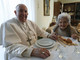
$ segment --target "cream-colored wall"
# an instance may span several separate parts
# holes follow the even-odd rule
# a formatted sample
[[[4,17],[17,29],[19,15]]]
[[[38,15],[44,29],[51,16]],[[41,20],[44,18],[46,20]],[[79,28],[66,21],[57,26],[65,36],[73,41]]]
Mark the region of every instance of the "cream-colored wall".
[[[67,3],[76,2],[80,2],[80,0],[58,0],[61,1],[63,3]]]
[[[36,17],[36,23],[39,27],[43,28],[47,28],[49,24],[52,20],[53,14],[53,6],[54,2],[53,4],[54,0],[50,0],[50,16],[44,16],[44,11],[43,6],[44,8],[43,4],[43,0],[36,0],[36,9],[37,7],[36,11],[36,15],[37,19]]]

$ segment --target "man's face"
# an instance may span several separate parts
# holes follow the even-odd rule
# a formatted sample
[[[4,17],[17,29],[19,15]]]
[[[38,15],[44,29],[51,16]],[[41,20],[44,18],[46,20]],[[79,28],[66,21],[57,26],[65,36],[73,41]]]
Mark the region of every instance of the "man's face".
[[[60,29],[64,30],[65,29],[66,29],[68,25],[69,25],[68,20],[67,18],[61,18],[59,22],[59,25]]]
[[[27,7],[24,5],[20,5],[19,8],[18,6],[15,12],[15,13],[17,17],[21,22],[25,22],[27,19],[28,14]]]

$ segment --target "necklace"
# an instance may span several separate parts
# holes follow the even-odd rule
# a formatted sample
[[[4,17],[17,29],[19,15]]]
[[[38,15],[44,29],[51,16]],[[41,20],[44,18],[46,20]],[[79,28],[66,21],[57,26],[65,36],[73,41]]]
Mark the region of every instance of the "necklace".
[[[19,24],[19,25],[26,35],[27,43],[28,41],[31,46],[31,39],[32,41],[30,34],[29,30],[30,32],[30,30],[27,24],[25,23],[18,22]]]

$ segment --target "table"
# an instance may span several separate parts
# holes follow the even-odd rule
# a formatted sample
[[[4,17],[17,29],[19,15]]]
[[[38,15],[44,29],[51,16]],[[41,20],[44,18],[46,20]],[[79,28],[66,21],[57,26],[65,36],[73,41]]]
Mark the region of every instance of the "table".
[[[54,42],[56,43],[54,47],[50,49],[47,50],[49,50],[51,55],[47,58],[45,59],[38,58],[34,57],[28,58],[23,58],[25,59],[16,57],[15,58],[11,59],[11,60],[15,60],[15,59],[16,58],[16,60],[76,60],[80,60],[80,44],[77,40],[71,39],[73,42],[78,44],[78,46],[70,46],[66,45],[66,47],[65,47],[58,42]],[[33,47],[33,46],[32,45],[32,47]]]

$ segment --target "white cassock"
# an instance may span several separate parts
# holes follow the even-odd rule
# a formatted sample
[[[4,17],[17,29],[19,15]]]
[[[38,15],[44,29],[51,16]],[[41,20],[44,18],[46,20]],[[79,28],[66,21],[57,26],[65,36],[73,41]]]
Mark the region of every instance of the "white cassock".
[[[28,20],[26,21],[28,22],[23,23],[25,24],[21,23],[18,19],[17,21],[17,18],[12,18],[14,19],[11,19],[6,22],[2,24],[1,29],[1,38],[3,46],[6,48],[6,52],[5,52],[7,55],[8,56],[4,58],[7,60],[9,60],[15,57],[20,57],[21,58],[22,57],[23,58],[22,54],[26,49],[27,51],[26,56],[29,57],[30,57],[31,51],[32,53],[33,48],[29,47],[34,44],[37,39],[37,36],[46,37],[48,36],[46,35],[50,34],[46,32],[41,29],[35,24],[32,22]]]

